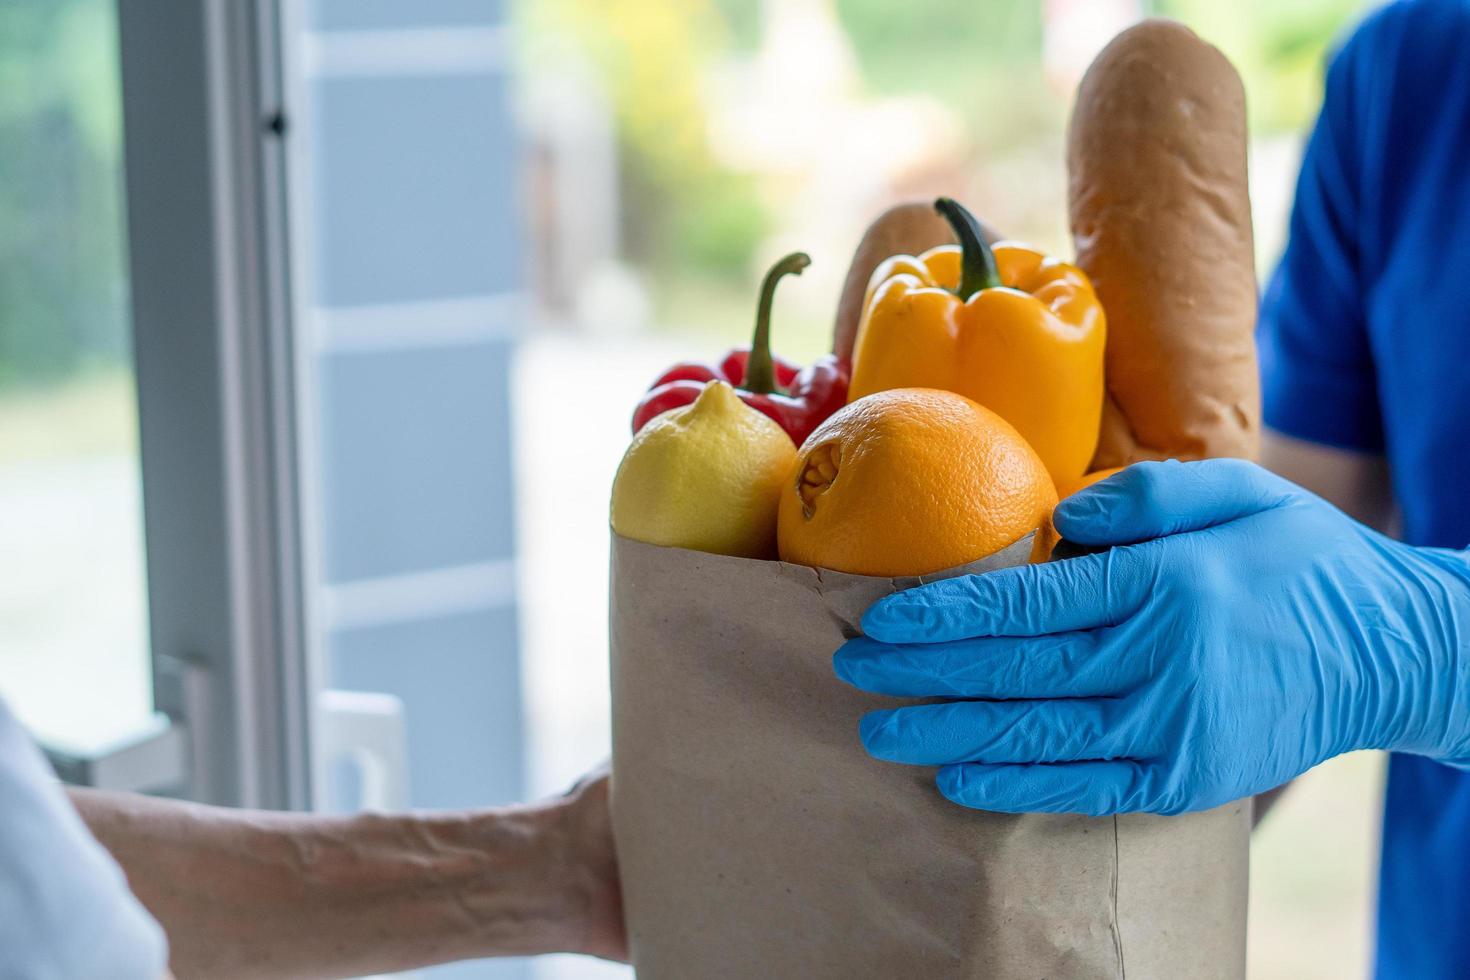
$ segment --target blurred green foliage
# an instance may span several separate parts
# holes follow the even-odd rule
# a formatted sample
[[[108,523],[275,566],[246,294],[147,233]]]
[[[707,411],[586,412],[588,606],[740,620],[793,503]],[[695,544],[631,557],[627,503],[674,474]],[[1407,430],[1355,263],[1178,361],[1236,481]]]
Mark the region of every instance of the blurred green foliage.
[[[127,352],[125,249],[120,162],[121,118],[114,5],[108,0],[3,0],[0,4],[0,387],[46,382],[90,366],[120,363]],[[753,177],[725,170],[709,151],[703,105],[703,79],[712,64],[759,44],[765,5],[761,0],[524,0],[514,8],[519,28],[571,40],[586,53],[608,86],[618,131],[626,253],[656,280],[708,281],[718,290],[748,293],[751,254],[779,223]],[[856,54],[865,88],[875,95],[927,94],[953,107],[974,147],[1007,149],[1056,140],[1068,106],[1042,81],[1042,4],[1027,0],[830,0]],[[1325,53],[1362,11],[1361,0],[1236,0],[1155,0],[1150,11],[1181,18],[1224,49],[1244,75],[1255,133],[1299,131],[1315,114]]]
[[[855,48],[867,83],[877,93],[921,92],[932,95],[960,109],[966,118],[983,118],[991,108],[1003,110],[1023,86],[1039,85],[1042,38],[1041,3],[1010,0],[908,0],[899,9],[884,0],[837,0],[836,11]]]
[[[748,178],[720,168],[709,151],[700,81],[706,68],[731,47],[730,23],[712,0],[649,3],[644,0],[537,0],[517,8],[523,29],[574,40],[597,67],[611,95],[619,143],[624,245],[631,260],[660,269],[680,268],[700,276],[744,275],[744,262],[771,225]]]
[[[1182,20],[1224,51],[1241,73],[1245,83],[1251,127],[1255,134],[1298,131],[1311,124],[1320,103],[1323,71],[1333,46],[1349,32],[1368,6],[1361,0],[1235,0],[1229,4],[1211,0],[1163,0],[1156,4],[1156,12]]]
[[[5,0],[0,5],[0,388],[41,384],[88,367],[116,364],[125,358],[128,345],[125,258],[120,158],[121,116],[114,6],[109,0]]]
[[[599,69],[611,93],[620,139],[624,226],[629,259],[646,267],[655,280],[670,275],[723,280],[721,289],[750,279],[750,255],[780,216],[764,213],[761,196],[748,178],[722,170],[706,145],[700,95],[706,70],[719,60],[756,49],[770,0],[525,0],[518,7],[524,28],[574,39]],[[866,90],[875,95],[925,94],[953,107],[981,166],[991,150],[1008,152],[1028,144],[1057,143],[1069,105],[1045,84],[1041,59],[1043,36],[1042,3],[1031,0],[828,0],[853,46]],[[1362,12],[1361,0],[1241,0],[1226,5],[1212,0],[1154,0],[1147,12],[1181,18],[1226,51],[1242,72],[1248,92],[1254,133],[1298,132],[1310,123],[1320,97],[1321,70],[1329,44]]]

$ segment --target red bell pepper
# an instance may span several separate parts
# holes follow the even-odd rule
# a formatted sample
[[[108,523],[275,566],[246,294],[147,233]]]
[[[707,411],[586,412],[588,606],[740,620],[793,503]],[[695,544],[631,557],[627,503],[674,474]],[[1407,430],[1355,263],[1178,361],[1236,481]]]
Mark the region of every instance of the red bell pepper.
[[[731,383],[742,401],[776,421],[799,447],[811,431],[846,402],[849,368],[834,355],[824,355],[801,371],[785,360],[772,355],[770,348],[770,315],[775,286],[786,274],[799,274],[811,261],[805,253],[792,253],[772,266],[762,283],[753,340],[750,350],[733,349],[716,365],[700,362],[680,362],[659,377],[635,409],[632,424],[634,434],[660,413],[692,403],[709,382],[721,380]]]

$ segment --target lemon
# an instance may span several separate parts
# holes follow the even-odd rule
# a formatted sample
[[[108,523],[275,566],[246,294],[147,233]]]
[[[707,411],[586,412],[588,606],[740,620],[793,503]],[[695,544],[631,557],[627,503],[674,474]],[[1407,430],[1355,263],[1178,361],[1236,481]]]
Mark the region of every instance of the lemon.
[[[794,467],[796,447],[781,427],[767,416],[741,402],[733,388],[725,382],[713,382],[689,405],[660,414],[637,433],[626,452],[614,479],[610,523],[618,535],[654,544],[749,558],[770,558],[775,556],[777,514],[781,491]]]

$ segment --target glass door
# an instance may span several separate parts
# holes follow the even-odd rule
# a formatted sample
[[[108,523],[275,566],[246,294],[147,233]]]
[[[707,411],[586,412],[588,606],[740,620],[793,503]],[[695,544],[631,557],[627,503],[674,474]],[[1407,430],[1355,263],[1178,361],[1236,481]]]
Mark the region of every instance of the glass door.
[[[136,392],[131,343],[122,160],[122,117],[115,4],[109,0],[8,0],[0,9],[0,694],[29,728],[51,746],[81,755],[137,735],[151,725],[152,709]]]
[[[274,0],[160,6],[148,0],[12,0],[0,6],[0,690],[69,781],[112,788],[164,792],[220,803],[283,807],[308,805],[312,716],[299,569],[294,354],[287,268],[281,113]]]

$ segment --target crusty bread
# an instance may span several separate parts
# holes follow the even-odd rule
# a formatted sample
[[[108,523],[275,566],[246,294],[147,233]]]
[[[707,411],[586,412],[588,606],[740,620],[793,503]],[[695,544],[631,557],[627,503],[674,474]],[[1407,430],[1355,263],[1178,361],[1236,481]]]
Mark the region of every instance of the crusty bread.
[[[869,226],[853,256],[839,300],[833,340],[833,352],[846,362],[850,361],[869,281],[876,267],[887,258],[900,254],[916,255],[934,246],[956,242],[948,222],[934,210],[932,201],[902,203],[886,210]],[[988,227],[981,224],[989,242],[998,238]]]
[[[1099,54],[1080,84],[1068,137],[1069,208],[1078,264],[1088,273],[1107,313],[1106,402],[1094,469],[1119,466],[1143,459],[1225,457],[1256,458],[1259,449],[1260,392],[1254,337],[1257,297],[1247,173],[1245,99],[1240,78],[1223,54],[1177,22],[1153,19],[1124,31]]]

